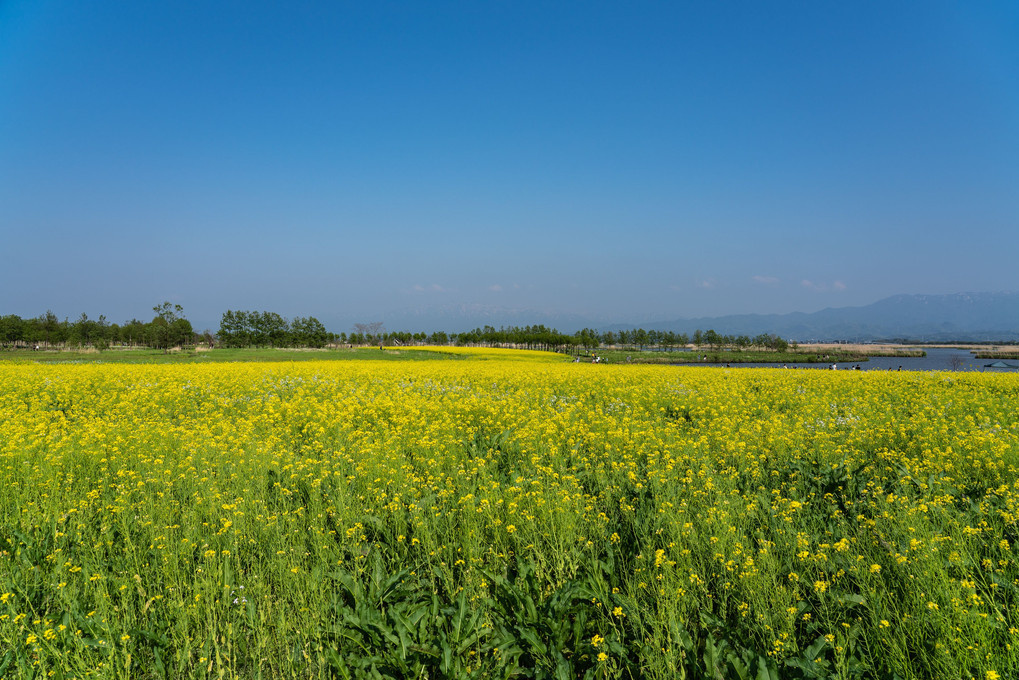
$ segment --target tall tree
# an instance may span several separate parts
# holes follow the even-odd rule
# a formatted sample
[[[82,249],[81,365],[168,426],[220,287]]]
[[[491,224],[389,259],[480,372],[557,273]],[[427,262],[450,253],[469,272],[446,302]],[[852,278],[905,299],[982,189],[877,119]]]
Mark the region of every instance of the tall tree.
[[[182,346],[192,343],[193,329],[190,322],[183,315],[183,307],[178,304],[172,304],[168,301],[152,308],[156,315],[150,325],[150,344],[165,351],[174,346]]]
[[[24,340],[25,327],[25,323],[18,315],[7,315],[0,318],[0,344],[5,346],[12,345]]]

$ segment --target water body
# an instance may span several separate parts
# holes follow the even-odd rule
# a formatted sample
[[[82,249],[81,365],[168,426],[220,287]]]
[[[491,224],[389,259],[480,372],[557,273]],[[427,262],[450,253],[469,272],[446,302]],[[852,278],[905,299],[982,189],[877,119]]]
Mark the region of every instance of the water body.
[[[970,350],[954,348],[924,348],[927,354],[923,357],[871,357],[866,361],[835,364],[838,370],[850,370],[859,364],[860,370],[892,370],[927,371],[946,371],[1019,372],[1019,369],[1005,369],[985,368],[986,364],[994,363],[995,359],[977,359]],[[780,368],[784,365],[788,368],[823,370],[829,370],[830,364],[824,363],[731,363],[730,367],[757,367]],[[680,365],[725,366],[725,364],[700,363],[702,364],[677,364]],[[1019,364],[1019,360],[1004,360],[1013,365]]]

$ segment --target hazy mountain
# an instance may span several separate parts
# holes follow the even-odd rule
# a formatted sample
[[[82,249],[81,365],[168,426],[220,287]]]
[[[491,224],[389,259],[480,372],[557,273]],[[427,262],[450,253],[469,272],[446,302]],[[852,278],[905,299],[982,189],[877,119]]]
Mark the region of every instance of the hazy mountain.
[[[669,330],[691,334],[698,329],[730,335],[772,333],[798,341],[859,341],[901,339],[917,341],[967,341],[1019,340],[1019,293],[966,293],[947,295],[896,295],[862,307],[829,308],[813,313],[767,314],[751,314],[644,322],[639,324],[618,324],[604,318],[520,308],[509,308],[480,305],[452,305],[387,314],[382,318],[388,330],[435,331],[460,332],[487,325],[495,327],[524,326],[541,324],[569,334],[587,326],[602,331],[635,328],[639,325],[647,329]]]
[[[965,293],[946,295],[896,295],[862,307],[829,308],[813,313],[795,313],[776,315],[735,315],[678,320],[649,324],[647,328],[692,333],[699,328],[729,335],[771,333],[802,342],[813,341],[859,341],[901,339],[916,341],[967,341],[1019,340],[1019,293]]]

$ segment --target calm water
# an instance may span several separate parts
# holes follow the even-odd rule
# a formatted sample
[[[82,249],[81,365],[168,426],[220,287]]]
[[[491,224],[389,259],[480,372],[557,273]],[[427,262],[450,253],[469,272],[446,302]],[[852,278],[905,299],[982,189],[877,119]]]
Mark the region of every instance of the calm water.
[[[1001,369],[985,368],[985,365],[996,361],[991,359],[978,359],[968,350],[953,348],[926,348],[927,355],[923,357],[872,357],[867,361],[858,362],[861,370],[897,370],[900,366],[902,370],[921,371],[949,371],[953,370],[999,372],[1019,372],[1019,369]],[[830,364],[820,363],[790,363],[785,365],[789,368],[828,370]],[[730,367],[760,367],[781,368],[784,364],[766,363],[733,363]],[[854,368],[858,363],[837,364],[838,371]],[[688,365],[725,366],[725,364],[681,364]],[[1019,364],[1019,360],[1005,360],[1007,364]],[[957,359],[962,362],[957,369],[952,360]]]

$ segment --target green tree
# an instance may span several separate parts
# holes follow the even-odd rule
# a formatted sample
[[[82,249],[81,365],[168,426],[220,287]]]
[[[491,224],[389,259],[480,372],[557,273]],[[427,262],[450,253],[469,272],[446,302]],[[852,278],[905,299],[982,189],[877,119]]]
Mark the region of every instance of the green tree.
[[[133,346],[141,343],[145,341],[146,333],[146,323],[134,318],[126,322],[120,327],[120,340],[126,344]]]
[[[164,350],[164,354],[171,347],[191,344],[193,337],[193,329],[190,322],[183,315],[182,305],[165,302],[152,308],[156,315],[149,325],[149,341],[152,346]]]
[[[599,347],[599,336],[596,330],[585,328],[575,334],[575,338],[580,346],[588,350],[589,350]]]
[[[33,340],[42,341],[49,345],[60,344],[66,340],[68,331],[68,325],[66,321],[62,324],[51,310],[47,310],[46,313],[40,316],[37,321],[38,336]]]
[[[0,342],[3,346],[14,345],[24,340],[26,324],[18,315],[7,315],[0,318]]]
[[[244,330],[237,313],[231,310],[228,310],[222,314],[220,327],[217,333],[217,338],[221,345],[226,347],[243,346],[243,334]]]
[[[308,317],[295,317],[290,326],[292,340],[292,344],[299,346],[320,348],[325,346],[328,341],[329,336],[323,324],[315,317],[310,316]]]
[[[277,313],[273,312],[263,311],[258,316],[257,325],[259,337],[263,340],[262,344],[266,344],[273,347],[280,348],[288,345],[288,338],[290,331],[290,326],[286,319]]]

